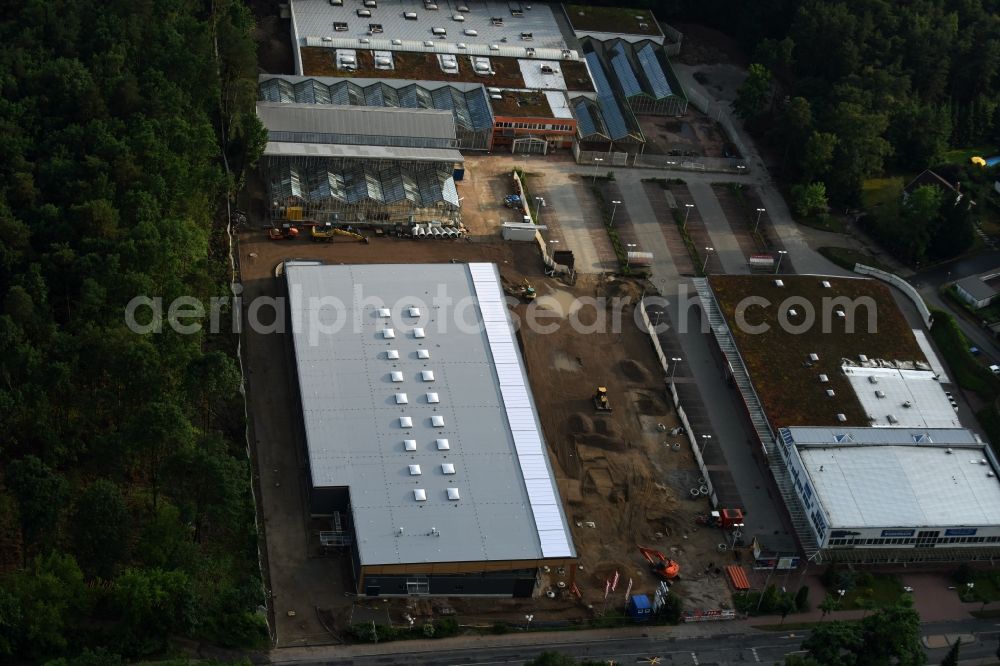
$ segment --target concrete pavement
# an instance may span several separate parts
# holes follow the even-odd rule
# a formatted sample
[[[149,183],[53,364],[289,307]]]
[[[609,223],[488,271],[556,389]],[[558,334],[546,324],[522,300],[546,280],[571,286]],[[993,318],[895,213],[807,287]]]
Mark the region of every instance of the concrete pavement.
[[[745,257],[722,209],[712,189],[711,184],[703,181],[688,182],[687,186],[711,239],[714,251],[709,254],[707,272],[734,274],[748,273],[747,257]],[[698,248],[699,252],[703,252],[705,248]]]
[[[654,253],[652,273],[663,280],[673,282],[680,279],[671,254],[664,238],[660,223],[648,198],[641,180],[636,178],[625,178],[619,179],[616,175],[616,182],[622,197],[623,205],[628,208],[631,222],[640,250]]]

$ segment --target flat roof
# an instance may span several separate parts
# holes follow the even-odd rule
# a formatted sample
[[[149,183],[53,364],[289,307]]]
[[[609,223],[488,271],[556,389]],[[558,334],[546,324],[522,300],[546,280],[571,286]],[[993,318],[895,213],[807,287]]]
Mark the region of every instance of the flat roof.
[[[518,63],[526,88],[536,90],[567,90],[567,85],[563,73],[562,61],[553,60],[520,59]]]
[[[284,267],[290,295],[292,331],[313,487],[348,487],[360,559],[363,565],[514,560],[576,557],[495,264],[323,265],[289,262]],[[343,325],[338,327],[319,309],[330,302],[342,303]],[[449,307],[434,299],[443,293],[457,305]]]
[[[931,370],[919,370],[845,365],[844,372],[869,418],[872,426],[878,427],[957,428],[962,427],[956,411],[947,397],[936,374]]]
[[[991,452],[965,429],[928,429],[924,430],[873,428],[836,429],[818,428],[782,428],[782,436],[792,438],[818,499],[828,514],[832,528],[985,526],[1000,524],[1000,482],[997,477],[996,461]]]
[[[983,300],[992,298],[997,295],[997,290],[985,282],[978,276],[971,276],[958,280],[955,284],[969,294],[976,300]]]
[[[446,140],[455,140],[456,133],[453,115],[447,111],[433,109],[413,109],[389,107],[359,107],[348,105],[324,105],[274,102],[257,102],[257,113],[268,132],[290,132],[372,136],[377,137],[407,137]]]
[[[655,18],[649,9],[635,9],[620,7],[610,7],[568,4],[564,6],[573,30],[578,34],[597,33],[616,33],[622,35],[637,35],[662,37],[662,33]]]
[[[502,90],[501,99],[490,99],[495,117],[528,117],[551,118],[556,117],[554,111],[551,107],[547,95],[541,91],[530,91]]]
[[[901,368],[931,369],[925,356],[888,288],[873,279],[802,275],[762,276],[740,275],[711,275],[708,280],[772,427],[805,426],[869,426],[868,414],[841,368],[845,359],[861,362],[862,355],[870,360],[896,364]],[[815,314],[812,326],[806,327],[807,310]],[[737,307],[744,307],[741,325],[736,315]],[[779,312],[783,313],[791,327],[779,321]],[[846,317],[836,316],[836,310],[846,310]],[[869,330],[870,314],[874,314],[873,327]],[[828,397],[827,390],[835,391],[835,398]],[[759,299],[755,305],[748,297]]]
[[[290,0],[290,8],[299,39],[313,38],[358,39],[384,40],[392,47],[391,39],[422,45],[424,41],[454,45],[459,44],[488,46],[492,44],[511,49],[510,55],[523,57],[526,48],[565,50],[567,45],[554,13],[560,10],[559,6],[542,3],[497,2],[490,0],[437,1],[438,10],[428,10],[420,0],[381,0],[376,8],[368,8],[371,17],[359,17],[356,11],[366,9],[359,0],[347,0],[340,6],[333,6],[326,0]],[[346,30],[334,31],[334,21],[346,23]],[[447,33],[443,39],[431,31],[442,27]],[[382,32],[371,33],[370,24],[380,25]],[[411,20],[404,17],[404,13],[413,13],[417,18]],[[501,25],[494,25],[493,18],[503,19]],[[530,39],[522,39],[521,33],[530,33]],[[461,6],[469,9],[464,12],[457,10]],[[459,14],[463,21],[453,20]],[[465,31],[476,31],[474,35]]]
[[[464,162],[464,156],[456,149],[443,149],[333,144],[321,144],[290,142],[278,142],[270,141],[265,147],[264,156],[277,157],[359,158],[363,159],[425,162],[458,163]]]

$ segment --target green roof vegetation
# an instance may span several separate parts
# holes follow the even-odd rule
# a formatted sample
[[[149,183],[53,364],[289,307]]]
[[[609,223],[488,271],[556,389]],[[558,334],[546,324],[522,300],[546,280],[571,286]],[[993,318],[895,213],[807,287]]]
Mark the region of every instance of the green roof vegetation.
[[[662,34],[651,10],[616,7],[601,7],[578,5],[565,5],[565,9],[573,28],[578,31],[589,31],[636,35],[662,36]]]
[[[857,360],[861,353],[871,359],[908,362],[927,361],[887,286],[873,280],[811,276],[778,276],[712,275],[709,281],[749,372],[751,380],[773,427],[804,426],[870,426],[868,417],[841,368],[842,359]],[[830,299],[843,297],[855,304],[868,297],[874,303],[875,325],[870,333],[868,308],[861,305],[854,310],[854,332],[847,332],[847,319],[833,314],[838,304]],[[805,332],[795,333],[779,323],[779,314],[795,308],[797,315],[786,318],[793,325],[803,325],[809,308],[815,313],[815,321]],[[746,325],[738,325],[737,310],[749,296],[766,298],[769,305],[748,307],[740,314]],[[768,325],[766,332],[752,332],[759,325]],[[824,373],[830,381],[823,383],[818,377]],[[836,416],[843,413],[847,420],[841,423]],[[819,361],[810,361],[810,354],[818,355]],[[825,394],[828,389],[834,390],[835,398]],[[780,278],[784,286],[775,285],[775,277]],[[831,283],[831,288],[822,287],[822,280]],[[796,304],[785,301],[796,296]]]

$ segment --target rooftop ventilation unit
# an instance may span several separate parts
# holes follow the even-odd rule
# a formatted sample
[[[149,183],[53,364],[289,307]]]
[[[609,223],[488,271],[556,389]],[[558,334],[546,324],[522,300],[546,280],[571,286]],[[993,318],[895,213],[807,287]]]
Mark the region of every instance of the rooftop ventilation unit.
[[[357,16],[363,18],[371,18],[371,11],[367,9],[357,9],[356,12]]]
[[[452,16],[452,20],[458,22],[464,22],[465,20],[465,16],[459,13]]]
[[[863,363],[867,363],[868,362],[868,358],[865,354],[861,354],[858,356],[859,362]]]
[[[386,350],[386,358],[389,360],[395,360],[399,359],[399,354],[398,350]]]
[[[406,393],[397,393],[394,395],[396,404],[408,404],[408,398]]]
[[[436,440],[436,446],[439,451],[445,451],[450,450],[450,444],[448,438],[440,438]]]
[[[431,417],[431,425],[434,427],[444,427],[445,423],[444,417],[440,415],[435,415]]]
[[[826,391],[826,395],[829,397],[834,397],[835,395],[835,391],[832,389],[827,389]]]
[[[499,51],[499,48],[500,50],[499,44],[494,43],[489,45],[489,49],[492,51]]]
[[[820,374],[819,377],[819,381],[822,383],[828,383],[829,381],[829,377],[825,374]]]
[[[456,501],[460,499],[459,489],[451,487],[447,489],[447,496],[450,501]]]
[[[433,27],[431,30],[432,34],[436,36],[444,36],[447,34],[447,30],[442,27]]]
[[[419,327],[413,329],[413,337],[419,339],[426,337],[424,329]]]
[[[885,398],[885,393],[881,390],[877,390],[876,389],[875,394],[877,398],[881,399]]]
[[[411,439],[407,439],[403,441],[405,451],[416,451],[417,447],[416,440]]]
[[[831,288],[832,284],[828,281],[824,280],[820,283],[823,288]]]
[[[820,360],[818,354],[814,353],[810,353],[809,356],[810,361],[816,362]]]
[[[911,401],[907,400],[902,403],[902,407],[906,408],[910,408],[913,406],[912,405]]]
[[[529,32],[521,32],[520,35],[520,39],[526,41],[532,41],[533,39],[533,33]]]
[[[359,43],[364,44],[369,44],[371,40],[365,37],[359,39]]]
[[[433,371],[429,370],[425,370],[421,371],[421,381],[427,382],[431,382],[435,379]]]
[[[412,428],[412,417],[402,416],[404,417],[399,417],[399,424],[401,428]]]
[[[409,475],[413,476],[417,476],[422,474],[421,469],[419,464],[412,464],[408,466]]]
[[[343,21],[334,21],[333,24],[334,31],[339,32],[348,31],[348,23]]]
[[[870,384],[878,384],[878,379],[876,376],[872,375],[868,377],[868,380]]]
[[[426,501],[427,499],[426,490],[417,488],[413,490],[414,500],[420,502]]]
[[[364,7],[369,8],[377,8],[377,0],[364,0]]]
[[[777,287],[784,287],[784,283],[783,280],[777,279],[775,280],[774,281],[774,285]]]
[[[404,381],[404,374],[400,371],[394,371],[390,373],[391,381],[396,383]]]
[[[503,26],[504,24],[504,18],[502,17],[491,17],[491,24],[494,26]]]
[[[461,42],[460,42],[456,44],[456,47],[459,49],[467,49],[467,45],[465,43]]]
[[[894,424],[898,423],[898,419],[895,415],[891,414],[887,414],[887,421],[892,424]]]
[[[950,455],[954,453],[952,448],[950,447],[948,447],[945,452]]]
[[[426,395],[426,399],[429,404],[436,404],[440,402],[439,394],[435,392],[428,392]]]
[[[788,311],[788,316],[793,317],[797,316],[797,312],[794,308],[790,308]]]
[[[430,354],[429,350],[425,349],[418,349],[416,353],[418,359],[430,359]]]
[[[835,416],[837,416],[837,420],[840,422],[845,422],[848,420],[847,419],[846,415],[842,413],[839,413]]]
[[[441,469],[442,473],[446,475],[452,475],[456,473],[455,465],[451,463],[441,463]]]
[[[424,41],[423,44],[426,48],[427,47],[433,48],[435,42],[427,40],[429,41]]]
[[[846,312],[842,310],[836,310],[836,315],[840,318],[846,318]]]
[[[404,12],[403,16],[405,20],[418,20],[418,14],[415,12]]]
[[[468,28],[464,30],[464,34],[467,36],[478,36],[478,32],[476,29]]]
[[[383,339],[394,339],[395,335],[394,329],[390,328],[385,328],[387,329],[383,329]]]

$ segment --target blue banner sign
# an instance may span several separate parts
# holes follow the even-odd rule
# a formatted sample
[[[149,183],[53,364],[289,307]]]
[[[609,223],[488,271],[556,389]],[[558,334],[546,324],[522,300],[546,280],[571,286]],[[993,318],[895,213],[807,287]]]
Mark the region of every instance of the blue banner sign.
[[[945,536],[974,536],[977,532],[977,528],[954,528],[952,529],[947,529],[945,532]]]
[[[883,537],[913,537],[916,531],[912,529],[907,530],[905,529],[885,529],[887,530],[882,530],[881,535]]]

